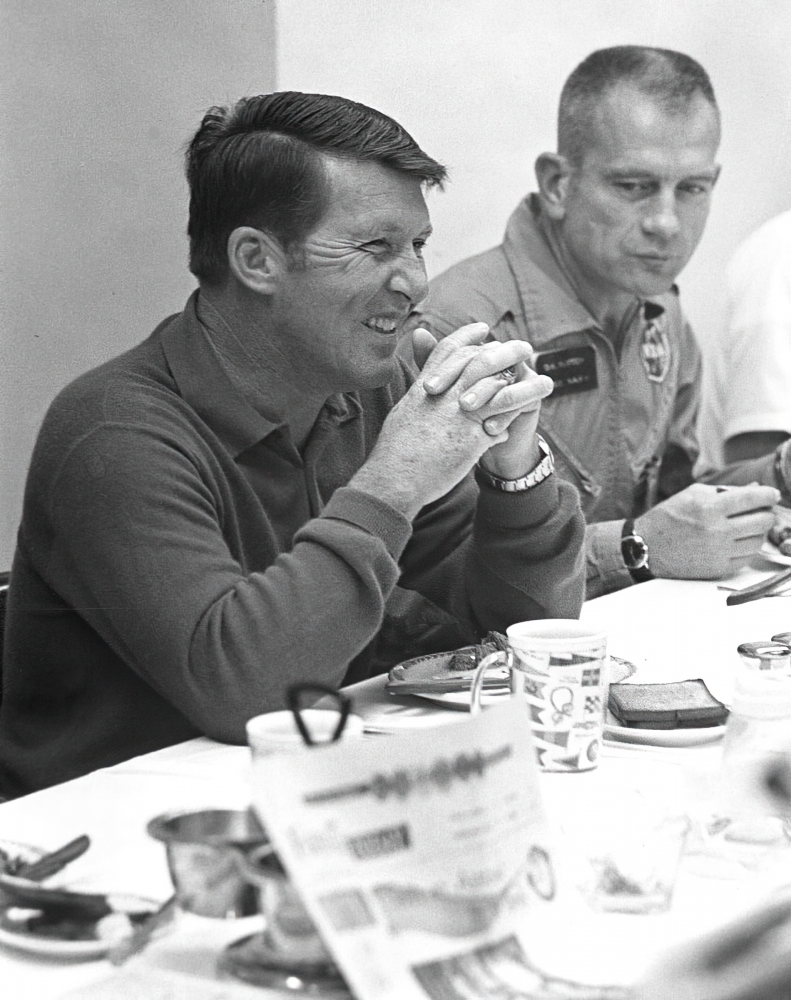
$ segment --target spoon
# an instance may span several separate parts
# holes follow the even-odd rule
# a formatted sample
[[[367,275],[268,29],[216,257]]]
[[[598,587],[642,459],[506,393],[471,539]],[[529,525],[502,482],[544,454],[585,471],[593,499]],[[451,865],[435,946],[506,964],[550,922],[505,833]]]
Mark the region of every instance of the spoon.
[[[765,580],[729,594],[726,600],[726,605],[737,605],[765,597],[781,596],[778,591],[791,581],[791,569],[787,569],[772,576]]]

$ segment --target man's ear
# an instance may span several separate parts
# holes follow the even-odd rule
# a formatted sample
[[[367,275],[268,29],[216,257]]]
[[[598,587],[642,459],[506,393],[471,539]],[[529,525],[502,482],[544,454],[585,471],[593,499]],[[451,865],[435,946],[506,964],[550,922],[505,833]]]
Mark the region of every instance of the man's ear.
[[[262,231],[253,227],[244,226],[234,229],[228,238],[227,249],[229,267],[233,275],[238,281],[251,290],[260,294],[271,295],[276,291],[281,278],[287,269],[287,257],[279,241]]]
[[[539,195],[543,209],[549,218],[560,221],[565,215],[566,200],[568,195],[572,172],[572,168],[569,162],[565,157],[555,153],[541,153],[537,159],[535,165],[535,172],[538,183]]]

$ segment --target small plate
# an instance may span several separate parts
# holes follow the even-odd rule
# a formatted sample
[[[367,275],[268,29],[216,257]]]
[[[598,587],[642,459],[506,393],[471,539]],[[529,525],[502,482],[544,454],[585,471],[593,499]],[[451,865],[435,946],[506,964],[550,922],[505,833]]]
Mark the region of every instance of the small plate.
[[[431,702],[446,708],[468,712],[470,707],[470,690],[460,692],[449,692],[444,694],[424,693],[415,692],[415,696]],[[510,689],[503,687],[492,690],[482,692],[481,704],[485,706],[494,704],[510,697]]]
[[[414,691],[415,695],[444,707],[468,712],[470,704],[470,690],[465,691],[449,692],[441,694],[432,692],[423,693],[418,691]],[[637,667],[630,661],[611,655],[610,659],[610,683],[618,683],[623,681],[634,674]],[[502,686],[482,691],[482,705],[492,705],[510,696],[510,687]],[[408,668],[408,663],[403,665]]]
[[[14,931],[0,925],[0,944],[25,952],[59,958],[80,959],[99,958],[106,954],[117,942],[116,938],[82,940],[69,940],[41,935],[31,932]],[[114,913],[137,913],[145,911],[155,911],[160,904],[149,898],[133,895],[108,893],[106,898]]]
[[[454,657],[460,650],[452,650],[444,652],[416,657],[400,663],[389,672],[385,688],[391,695],[437,695],[456,694],[468,692],[471,686],[476,667],[458,670],[451,667]],[[507,667],[501,666],[496,677],[494,670],[490,671],[486,678],[485,688],[489,690],[501,688],[506,693],[509,688]],[[474,649],[474,647],[464,647],[464,651]]]
[[[43,857],[47,852],[43,849],[30,845],[4,839],[0,839],[0,850],[10,858],[19,859],[25,863],[31,863],[36,861]],[[2,860],[0,860],[0,871],[2,871]]]
[[[767,540],[765,540],[761,548],[760,553],[767,560],[776,564],[786,566],[791,566],[791,556],[783,555],[777,547]]]
[[[332,961],[310,963],[297,961],[292,955],[284,956],[271,946],[266,932],[260,932],[233,942],[225,948],[219,963],[220,969],[243,981],[276,990],[297,995],[319,996],[325,1000],[354,1000],[340,973]]]
[[[697,728],[657,729],[644,729],[620,726],[611,721],[613,716],[608,712],[607,721],[604,726],[605,739],[615,742],[623,742],[664,747],[686,747],[716,742],[724,736],[726,725]]]

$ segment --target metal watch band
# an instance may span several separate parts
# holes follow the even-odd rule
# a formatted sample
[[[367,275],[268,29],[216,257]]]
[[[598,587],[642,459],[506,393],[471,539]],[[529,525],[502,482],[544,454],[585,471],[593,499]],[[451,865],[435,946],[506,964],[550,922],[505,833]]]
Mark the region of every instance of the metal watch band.
[[[486,484],[503,492],[521,492],[531,489],[549,477],[554,472],[554,457],[548,444],[541,435],[537,435],[537,442],[543,457],[531,472],[527,476],[512,480],[503,479],[490,473],[478,463],[478,473]]]
[[[624,563],[634,581],[638,583],[655,579],[649,567],[648,547],[643,537],[636,533],[634,519],[627,519],[624,524],[621,537],[621,552]]]

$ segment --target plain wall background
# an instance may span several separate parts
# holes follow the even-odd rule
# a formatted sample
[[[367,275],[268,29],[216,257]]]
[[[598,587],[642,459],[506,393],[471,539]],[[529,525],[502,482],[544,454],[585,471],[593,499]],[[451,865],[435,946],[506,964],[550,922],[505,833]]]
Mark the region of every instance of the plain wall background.
[[[186,267],[186,189],[182,174],[182,148],[208,106],[274,88],[335,92],[375,106],[399,119],[429,152],[452,168],[447,193],[429,196],[435,231],[426,257],[431,274],[500,240],[508,214],[533,183],[532,163],[539,151],[554,148],[556,103],[563,81],[576,64],[596,47],[637,42],[679,49],[699,58],[711,75],[724,116],[723,169],[704,241],[680,281],[685,306],[704,344],[721,322],[720,279],[724,265],[740,238],[791,203],[791,3],[780,0],[487,0],[276,0],[238,0],[167,0],[42,0],[1,0],[0,27],[3,93],[0,213],[0,359],[2,519],[0,523],[0,569],[10,564],[30,450],[46,405],[72,377],[142,339],[164,315],[180,309],[193,284]]]
[[[142,340],[167,315],[181,309],[195,283],[187,268],[187,189],[183,174],[183,149],[209,106],[275,87],[274,5],[260,0],[39,0],[0,0],[0,129],[0,474],[0,569],[10,567],[30,453],[44,412],[57,391],[77,375]]]
[[[787,0],[490,0],[487,4],[464,0],[419,0],[335,2],[324,0],[278,0],[278,84],[280,88],[336,92],[372,105],[397,118],[429,153],[450,167],[452,180],[444,193],[429,196],[435,231],[426,254],[430,274],[500,241],[508,215],[534,183],[533,164],[538,153],[555,147],[556,108],[562,84],[573,68],[594,49],[617,44],[644,44],[681,50],[701,61],[712,79],[723,116],[722,171],[706,233],[695,257],[681,278],[684,303],[703,339],[719,320],[719,281],[724,263],[740,239],[768,217],[791,205],[791,5]]]

